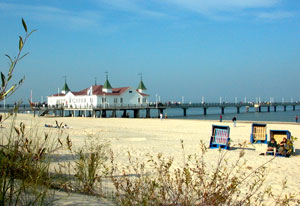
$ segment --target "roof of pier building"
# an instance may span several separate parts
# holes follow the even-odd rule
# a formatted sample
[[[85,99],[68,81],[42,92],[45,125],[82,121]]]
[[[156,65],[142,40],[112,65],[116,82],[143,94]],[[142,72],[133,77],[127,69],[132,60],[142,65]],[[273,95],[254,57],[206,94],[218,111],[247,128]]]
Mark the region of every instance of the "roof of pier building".
[[[61,92],[62,90],[62,94],[65,93],[65,94],[69,92],[70,90],[71,92],[70,88],[69,88],[67,83],[65,79],[64,87],[63,85]]]
[[[104,89],[113,89],[108,79],[107,78],[103,86]]]
[[[103,96],[117,96],[121,95],[126,91],[130,89],[130,87],[110,88],[112,89],[112,92],[108,92],[108,93],[103,91],[104,86],[102,85],[94,85],[92,86],[79,91],[69,91],[75,96],[83,96],[88,95],[88,91],[91,89],[92,89],[91,92],[92,95]],[[64,96],[67,94],[60,93],[58,94],[54,94],[51,96]],[[136,90],[140,95],[145,96],[149,96],[148,94],[142,93],[137,90]]]
[[[147,89],[144,84],[142,80],[141,80],[138,86],[137,90],[147,90]]]
[[[124,92],[130,88],[130,87],[112,88],[112,92],[103,92],[103,90],[101,90],[105,87],[102,85],[95,85],[89,88],[86,88],[80,91],[76,92],[72,92],[75,96],[80,95],[87,95],[89,90],[92,88],[92,92],[91,90],[92,95],[103,96],[103,95],[110,96],[120,95],[124,93]],[[108,81],[109,86],[111,87],[109,83]]]

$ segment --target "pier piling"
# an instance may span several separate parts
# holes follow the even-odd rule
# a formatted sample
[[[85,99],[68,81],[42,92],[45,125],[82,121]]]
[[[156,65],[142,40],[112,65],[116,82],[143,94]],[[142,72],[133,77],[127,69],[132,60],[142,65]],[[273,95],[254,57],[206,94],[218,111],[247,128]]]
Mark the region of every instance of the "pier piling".
[[[106,111],[107,110],[102,110],[102,114],[101,115],[102,117],[106,117],[107,116]]]
[[[221,113],[223,116],[224,113],[224,109],[226,108],[222,107],[221,108]]]
[[[146,118],[150,118],[150,109],[146,109]]]
[[[187,114],[186,110],[188,109],[184,108],[183,109],[183,115],[186,116]]]
[[[139,109],[134,109],[134,118],[139,118]]]

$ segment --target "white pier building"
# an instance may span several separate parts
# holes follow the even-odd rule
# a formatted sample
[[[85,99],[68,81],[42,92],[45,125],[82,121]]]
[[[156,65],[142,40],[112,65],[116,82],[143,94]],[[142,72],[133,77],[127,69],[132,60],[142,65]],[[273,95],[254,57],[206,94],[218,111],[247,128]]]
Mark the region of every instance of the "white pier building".
[[[57,106],[61,106],[69,108],[104,108],[105,106],[140,105],[140,106],[148,104],[148,99],[149,95],[144,92],[147,90],[141,78],[140,82],[137,89],[133,89],[132,87],[127,87],[113,88],[110,83],[107,76],[104,85],[94,85],[84,89],[80,91],[71,91],[68,86],[66,80],[61,92],[47,97],[47,102],[49,107]]]

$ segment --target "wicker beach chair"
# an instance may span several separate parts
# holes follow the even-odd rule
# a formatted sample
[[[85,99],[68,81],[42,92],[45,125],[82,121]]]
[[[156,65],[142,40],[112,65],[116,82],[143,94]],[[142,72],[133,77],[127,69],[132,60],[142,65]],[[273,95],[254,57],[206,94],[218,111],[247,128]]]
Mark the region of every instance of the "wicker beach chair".
[[[268,125],[264,124],[253,123],[252,126],[252,132],[250,136],[250,142],[253,143],[262,143],[267,144],[267,126]]]
[[[230,144],[229,146],[230,138],[230,130],[229,126],[226,126],[212,125],[212,135],[210,139],[210,143],[209,148],[213,149],[215,148],[230,149]]]

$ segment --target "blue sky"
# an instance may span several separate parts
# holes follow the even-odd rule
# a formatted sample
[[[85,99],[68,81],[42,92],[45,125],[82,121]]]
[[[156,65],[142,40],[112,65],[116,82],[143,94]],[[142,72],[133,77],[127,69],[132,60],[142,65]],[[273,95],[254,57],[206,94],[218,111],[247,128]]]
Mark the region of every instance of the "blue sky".
[[[248,101],[252,101],[259,97],[263,100],[269,100],[271,96],[278,101],[287,101],[300,99],[300,11],[300,0],[141,0],[28,0],[24,1],[0,0],[0,70],[7,72],[9,63],[4,54],[15,56],[18,49],[18,36],[24,33],[21,22],[22,16],[27,23],[28,28],[39,30],[33,34],[25,48],[30,54],[17,67],[14,78],[15,82],[25,74],[26,80],[22,87],[11,98],[11,102],[20,99],[27,101],[32,89],[34,101],[39,101],[63,86],[64,80],[62,76],[66,75],[69,86],[74,91],[80,90],[94,84],[96,76],[98,85],[105,82],[105,71],[109,71],[109,79],[113,87],[131,86],[137,88],[139,81],[138,73],[143,73],[143,79],[150,95],[150,100],[155,100],[155,94],[159,95],[162,101],[180,101],[183,95],[185,102],[200,102],[203,95],[206,102],[218,102],[221,96],[223,101],[234,102],[236,96],[239,102],[246,96]]]

